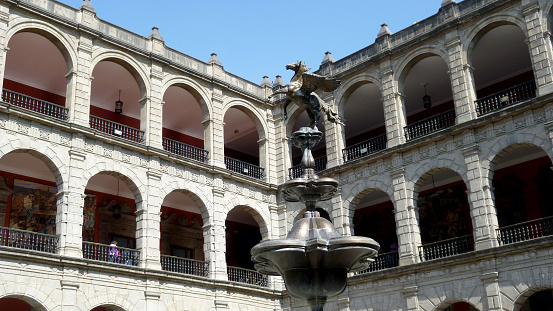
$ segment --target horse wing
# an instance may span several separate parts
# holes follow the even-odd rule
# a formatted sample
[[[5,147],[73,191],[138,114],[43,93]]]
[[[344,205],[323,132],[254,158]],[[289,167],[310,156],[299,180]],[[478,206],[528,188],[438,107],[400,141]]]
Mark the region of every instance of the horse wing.
[[[302,78],[303,76],[303,84],[301,90],[308,94],[318,89],[320,89],[325,92],[331,92],[335,90],[341,83],[341,81],[333,78],[329,78],[315,74],[309,73],[303,73]]]

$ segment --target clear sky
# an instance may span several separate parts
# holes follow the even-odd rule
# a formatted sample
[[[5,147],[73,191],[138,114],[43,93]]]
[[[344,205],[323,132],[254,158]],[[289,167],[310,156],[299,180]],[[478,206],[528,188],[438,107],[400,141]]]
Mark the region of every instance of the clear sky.
[[[266,74],[273,82],[276,75],[282,75],[285,82],[289,81],[292,75],[290,71],[286,72],[285,65],[302,59],[314,71],[318,69],[326,51],[330,51],[336,61],[373,43],[382,23],[387,23],[390,30],[395,33],[438,12],[442,0],[280,0],[118,0],[90,0],[99,18],[144,36],[148,36],[153,26],[158,26],[166,45],[198,59],[207,62],[213,52],[217,53],[225,70],[258,84]],[[77,8],[82,4],[82,0],[62,0],[60,1]]]

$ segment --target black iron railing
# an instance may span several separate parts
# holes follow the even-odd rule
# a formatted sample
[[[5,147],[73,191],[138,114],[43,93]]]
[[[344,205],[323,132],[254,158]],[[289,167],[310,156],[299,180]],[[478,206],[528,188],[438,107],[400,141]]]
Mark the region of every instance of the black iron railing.
[[[88,242],[83,242],[83,258],[112,263],[134,266],[138,266],[140,257],[140,251],[133,249],[112,246],[103,244]]]
[[[192,275],[208,277],[208,268],[209,264],[206,262],[172,256],[165,255],[161,255],[161,265],[163,270],[168,271],[175,272]]]
[[[530,99],[536,97],[536,86],[535,81],[531,81],[524,83],[480,99],[476,100],[476,110],[478,116],[484,115],[512,104]]]
[[[439,114],[422,120],[409,125],[404,128],[406,140],[410,140],[414,139],[418,137],[424,136],[442,129],[455,125],[455,110],[450,110]]]
[[[382,135],[370,139],[365,141],[343,149],[343,155],[344,163],[364,156],[387,148],[387,140],[386,135]]]
[[[230,281],[249,284],[265,287],[269,286],[268,285],[268,280],[267,276],[260,273],[256,271],[237,267],[228,266],[227,268],[228,280]]]
[[[469,252],[474,250],[474,244],[472,235],[469,235],[450,239],[427,244],[419,246],[419,252],[420,260],[423,261],[431,260],[455,255]]]
[[[166,138],[163,138],[163,149],[174,154],[182,156],[191,159],[202,162],[207,162],[209,158],[209,152],[203,149],[183,143],[181,142]]]
[[[497,229],[497,233],[498,241],[500,245],[508,244],[539,238],[541,237],[553,235],[553,217],[548,217],[539,219],[516,224],[502,227]]]
[[[34,232],[1,227],[0,230],[0,246],[4,246],[49,253],[56,253],[58,245],[59,236],[37,233]]]
[[[362,274],[380,270],[396,267],[399,265],[399,254],[396,250],[392,252],[384,253],[378,255],[370,265],[368,269],[357,272],[356,274]]]
[[[315,172],[319,172],[326,169],[327,163],[327,158],[326,156],[322,156],[315,159]],[[289,178],[291,179],[300,177],[303,173],[303,170],[301,164],[299,164],[289,168]]]
[[[68,108],[25,95],[15,92],[9,90],[3,89],[2,92],[2,101],[3,101],[12,105],[53,117],[62,120],[68,120]]]
[[[264,176],[264,169],[260,167],[246,162],[231,158],[225,156],[225,164],[227,169],[244,175],[259,179],[262,179]]]
[[[90,116],[90,128],[94,129],[107,134],[123,138],[124,139],[135,142],[142,143],[144,138],[144,132],[140,130],[118,123],[101,118],[94,116]]]

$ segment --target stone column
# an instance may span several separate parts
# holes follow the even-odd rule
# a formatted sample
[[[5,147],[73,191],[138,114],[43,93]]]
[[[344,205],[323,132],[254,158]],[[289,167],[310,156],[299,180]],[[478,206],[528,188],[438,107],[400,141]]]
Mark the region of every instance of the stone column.
[[[212,119],[209,123],[209,127],[211,130],[211,139],[210,139],[212,143],[210,153],[210,161],[211,165],[223,168],[226,168],[224,160],[224,144],[225,146],[224,137],[224,117],[222,113],[223,98],[221,90],[215,89],[213,92],[212,102],[213,106],[213,114]]]
[[[61,310],[64,311],[78,311],[82,310],[78,307],[77,292],[80,286],[78,278],[75,276],[65,277],[65,275],[61,281],[60,279],[61,291],[62,289]]]
[[[476,97],[472,80],[471,68],[467,63],[463,56],[461,42],[456,32],[452,33],[446,34],[446,45],[448,50],[449,72],[455,108],[457,123],[461,123],[469,121],[476,118],[476,113],[474,101],[476,100]]]
[[[412,189],[407,189],[404,168],[391,172],[391,177],[394,190],[393,200],[395,201],[395,211],[396,229],[399,247],[399,265],[405,265],[412,264],[418,262],[418,248],[421,244],[420,231],[414,207],[413,193]]]
[[[77,62],[67,75],[66,106],[69,110],[69,121],[89,128],[90,109],[91,101],[91,86],[93,77],[91,75],[93,69],[91,66],[92,53],[93,47],[93,40],[88,36],[81,34],[78,45],[77,52],[78,57]]]
[[[493,203],[488,178],[484,175],[479,156],[479,150],[477,145],[473,145],[462,150],[467,170],[468,183],[467,186],[467,193],[470,209],[473,227],[476,250],[491,248],[498,245],[496,233],[498,226],[497,217]],[[464,134],[470,136],[470,133]]]
[[[350,311],[350,301],[349,297],[339,297],[337,300],[336,304],[337,306],[339,311]]]
[[[288,168],[291,167],[291,161],[289,157],[288,144],[288,140],[286,136],[286,128],[284,123],[282,119],[279,114],[274,120],[275,128],[275,163],[277,183],[280,184],[287,180],[288,172]]]
[[[522,2],[522,12],[526,22],[528,42],[533,68],[534,74],[536,81],[537,91],[540,96],[553,92],[552,50],[550,35],[547,28],[547,25],[542,24],[541,14],[542,15],[538,1],[524,0]]]
[[[60,189],[57,194],[57,204],[58,208],[56,218],[56,233],[59,238],[58,253],[61,255],[82,258],[82,237],[84,194],[82,191],[84,188],[82,177],[84,175],[83,168],[86,155],[83,151],[75,150],[69,150],[69,175],[67,179],[67,183],[63,185],[63,189]]]
[[[381,65],[382,92],[387,136],[387,146],[389,148],[405,143],[404,128],[406,124],[405,111],[401,94],[398,91],[397,83],[392,70],[388,61],[384,61]]]
[[[225,202],[225,192],[222,188],[214,187],[213,190],[213,205],[211,209],[212,211],[209,220],[203,225],[204,247],[205,261],[209,263],[209,276],[211,279],[224,280],[228,280],[226,260],[226,243],[225,220],[224,208]]]
[[[8,46],[8,42],[6,37],[6,33],[8,29],[10,16],[9,9],[10,4],[6,3],[2,3],[0,6],[0,90],[4,89],[3,88],[3,82],[5,74],[6,55],[9,50]]]
[[[418,292],[418,287],[416,286],[409,286],[411,287],[407,287],[401,292],[404,296],[406,301],[407,311],[418,311],[419,309]]]
[[[145,303],[146,307],[146,311],[156,311],[160,310],[160,302],[161,292],[158,279],[146,279],[147,288],[144,292]]]
[[[5,46],[5,47],[0,49],[0,90],[3,90],[3,82],[5,73],[5,69],[7,52],[9,51],[9,47]]]
[[[500,288],[498,282],[498,272],[492,272],[490,273],[486,273],[481,276],[482,281],[485,289],[486,294],[484,306],[485,309],[491,311],[499,311],[503,310],[501,300],[501,295]]]
[[[325,114],[324,116],[321,115],[321,119],[324,120],[325,130],[326,153],[327,159],[327,168],[335,167],[340,165],[343,163],[342,156],[342,150],[344,147],[344,143],[342,139],[342,126],[338,124],[329,121]],[[329,93],[323,100],[326,104],[335,109],[334,97]],[[321,114],[325,113],[321,111]]]
[[[350,215],[345,210],[343,205],[344,199],[342,196],[341,188],[338,188],[336,195],[331,199],[333,208],[331,216],[334,222],[334,226],[341,235],[346,236],[350,236],[353,234],[352,229],[350,223]]]
[[[162,199],[157,196],[160,191],[161,176],[158,172],[147,172],[149,190],[147,200],[137,204],[136,218],[137,224],[136,229],[137,249],[140,250],[140,266],[152,269],[161,269],[160,254],[160,221]]]
[[[141,128],[145,133],[145,140],[146,144],[154,148],[163,149],[162,140],[162,132],[163,122],[162,118],[163,96],[161,88],[163,79],[162,68],[159,64],[152,64],[150,79],[150,100],[147,102],[148,106],[145,111],[141,109]],[[143,112],[148,113],[144,116]]]

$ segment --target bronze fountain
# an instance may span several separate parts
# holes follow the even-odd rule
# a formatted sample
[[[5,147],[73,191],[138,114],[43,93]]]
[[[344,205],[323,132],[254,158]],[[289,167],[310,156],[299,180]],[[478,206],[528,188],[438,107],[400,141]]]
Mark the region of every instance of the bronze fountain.
[[[295,223],[285,239],[262,241],[252,248],[251,253],[255,268],[261,273],[269,275],[279,275],[283,277],[287,289],[291,296],[302,299],[306,299],[313,311],[322,311],[327,299],[343,292],[347,286],[347,273],[366,269],[378,252],[380,245],[371,238],[356,236],[341,236],[329,221],[321,217],[315,210],[317,202],[331,199],[335,195],[338,188],[338,182],[331,178],[318,176],[314,169],[315,163],[311,149],[318,144],[324,135],[316,127],[322,110],[330,121],[344,125],[336,113],[314,93],[317,88],[330,93],[340,85],[340,81],[309,73],[304,63],[296,62],[285,67],[296,72],[290,83],[274,94],[282,93],[287,95],[284,107],[284,118],[288,104],[293,103],[305,108],[311,120],[309,126],[301,128],[292,134],[291,141],[295,147],[301,148],[303,154],[301,162],[303,173],[301,177],[292,179],[283,184],[281,190],[284,199],[288,202],[303,202],[307,208],[304,217]]]

